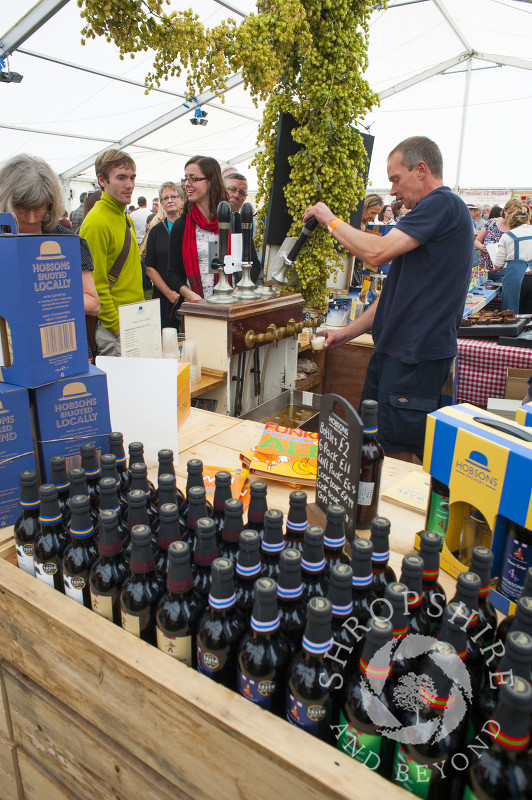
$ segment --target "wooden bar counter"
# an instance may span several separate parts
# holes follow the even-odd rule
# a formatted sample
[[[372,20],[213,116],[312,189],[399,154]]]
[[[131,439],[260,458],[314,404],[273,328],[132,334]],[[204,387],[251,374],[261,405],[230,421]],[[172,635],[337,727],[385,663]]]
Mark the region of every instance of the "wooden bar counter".
[[[160,800],[182,798],[232,800],[281,800],[299,797],[312,800],[363,800],[384,795],[389,800],[407,799],[406,792],[330,746],[261,709],[121,629],[16,568],[12,528],[0,532],[0,800],[63,800],[81,798],[88,800]],[[239,466],[238,453],[257,441],[263,425],[193,409],[179,434],[178,484],[183,485],[187,459],[197,455],[207,464],[223,467]],[[423,527],[423,516],[382,502],[380,512],[392,519],[393,566],[400,568],[400,554],[413,550],[413,533]],[[287,511],[289,487],[269,481],[267,505]],[[415,467],[386,459],[383,479],[384,487]]]

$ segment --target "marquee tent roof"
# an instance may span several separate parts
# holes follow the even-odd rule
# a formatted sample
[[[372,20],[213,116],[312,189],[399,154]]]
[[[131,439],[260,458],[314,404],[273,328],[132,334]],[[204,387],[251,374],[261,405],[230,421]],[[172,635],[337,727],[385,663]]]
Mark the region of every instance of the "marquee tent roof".
[[[120,61],[115,47],[101,38],[81,46],[82,21],[75,0],[41,0],[31,13],[31,0],[1,1],[0,55],[9,54],[7,68],[24,76],[21,84],[0,82],[2,160],[22,151],[45,157],[66,181],[80,186],[94,181],[93,163],[96,154],[110,145],[123,145],[137,162],[138,185],[156,186],[163,180],[180,178],[186,158],[198,152],[215,156],[223,165],[230,163],[249,174],[251,189],[257,183],[250,162],[255,151],[257,127],[261,117],[235,75],[224,103],[208,94],[200,98],[208,115],[208,126],[191,126],[192,108],[183,106],[185,78],[167,80],[161,90],[144,94],[143,81],[152,64],[150,52]],[[368,79],[373,90],[380,93],[381,105],[360,122],[376,137],[369,180],[376,186],[387,186],[386,155],[394,144],[406,136],[423,133],[440,143],[444,156],[446,182],[453,186],[489,186],[532,185],[532,163],[527,151],[532,103],[532,61],[528,57],[532,31],[532,0],[390,0],[388,9],[375,12],[371,18]],[[195,0],[194,10],[209,27],[230,16],[237,19],[255,9],[252,0]],[[188,8],[187,0],[172,0],[172,7]]]

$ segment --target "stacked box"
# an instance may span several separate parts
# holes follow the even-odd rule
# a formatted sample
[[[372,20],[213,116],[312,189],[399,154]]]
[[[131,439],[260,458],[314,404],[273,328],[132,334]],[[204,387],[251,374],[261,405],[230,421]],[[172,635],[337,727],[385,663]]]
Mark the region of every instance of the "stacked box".
[[[20,515],[20,495],[19,474],[24,470],[35,470],[35,459],[33,445],[29,398],[27,389],[6,383],[0,383],[0,528],[12,525]]]
[[[532,427],[532,403],[528,403],[522,406],[516,410],[515,418],[516,422],[526,427]]]

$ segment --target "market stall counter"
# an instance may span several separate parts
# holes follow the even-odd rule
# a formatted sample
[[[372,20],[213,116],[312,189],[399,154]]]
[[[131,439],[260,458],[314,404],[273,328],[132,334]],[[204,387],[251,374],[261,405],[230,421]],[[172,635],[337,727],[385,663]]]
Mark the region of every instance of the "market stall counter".
[[[322,800],[361,800],[386,793],[387,800],[401,800],[407,793],[346,755],[262,709],[114,625],[17,568],[12,529],[0,530],[0,595],[3,601],[0,622],[0,792],[2,800],[31,800],[79,798],[195,798],[280,798],[301,796]],[[179,433],[178,483],[183,486],[187,459],[199,456],[206,464],[239,467],[239,453],[259,438],[263,425],[193,409]],[[391,519],[392,564],[399,570],[401,555],[413,550],[414,533],[424,526],[421,514],[381,501],[380,512]],[[382,478],[382,490],[416,467],[386,458]],[[290,487],[268,481],[268,506],[287,512]],[[442,574],[442,583],[449,592],[454,582]]]

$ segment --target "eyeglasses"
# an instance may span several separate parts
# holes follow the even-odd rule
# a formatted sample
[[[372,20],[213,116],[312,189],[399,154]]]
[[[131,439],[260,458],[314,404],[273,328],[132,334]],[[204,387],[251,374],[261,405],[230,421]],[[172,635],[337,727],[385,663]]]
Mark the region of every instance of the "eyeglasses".
[[[242,189],[238,190],[237,187],[233,186],[227,186],[227,191],[233,194],[238,192],[239,197],[240,197],[244,199],[249,195],[246,191]]]
[[[184,184],[188,182],[194,184],[201,181],[208,180],[208,178],[206,177],[186,176],[182,179],[182,183]]]
[[[163,202],[170,201],[174,201],[174,202],[179,199],[179,196],[174,194],[171,195],[162,197],[161,200]]]

